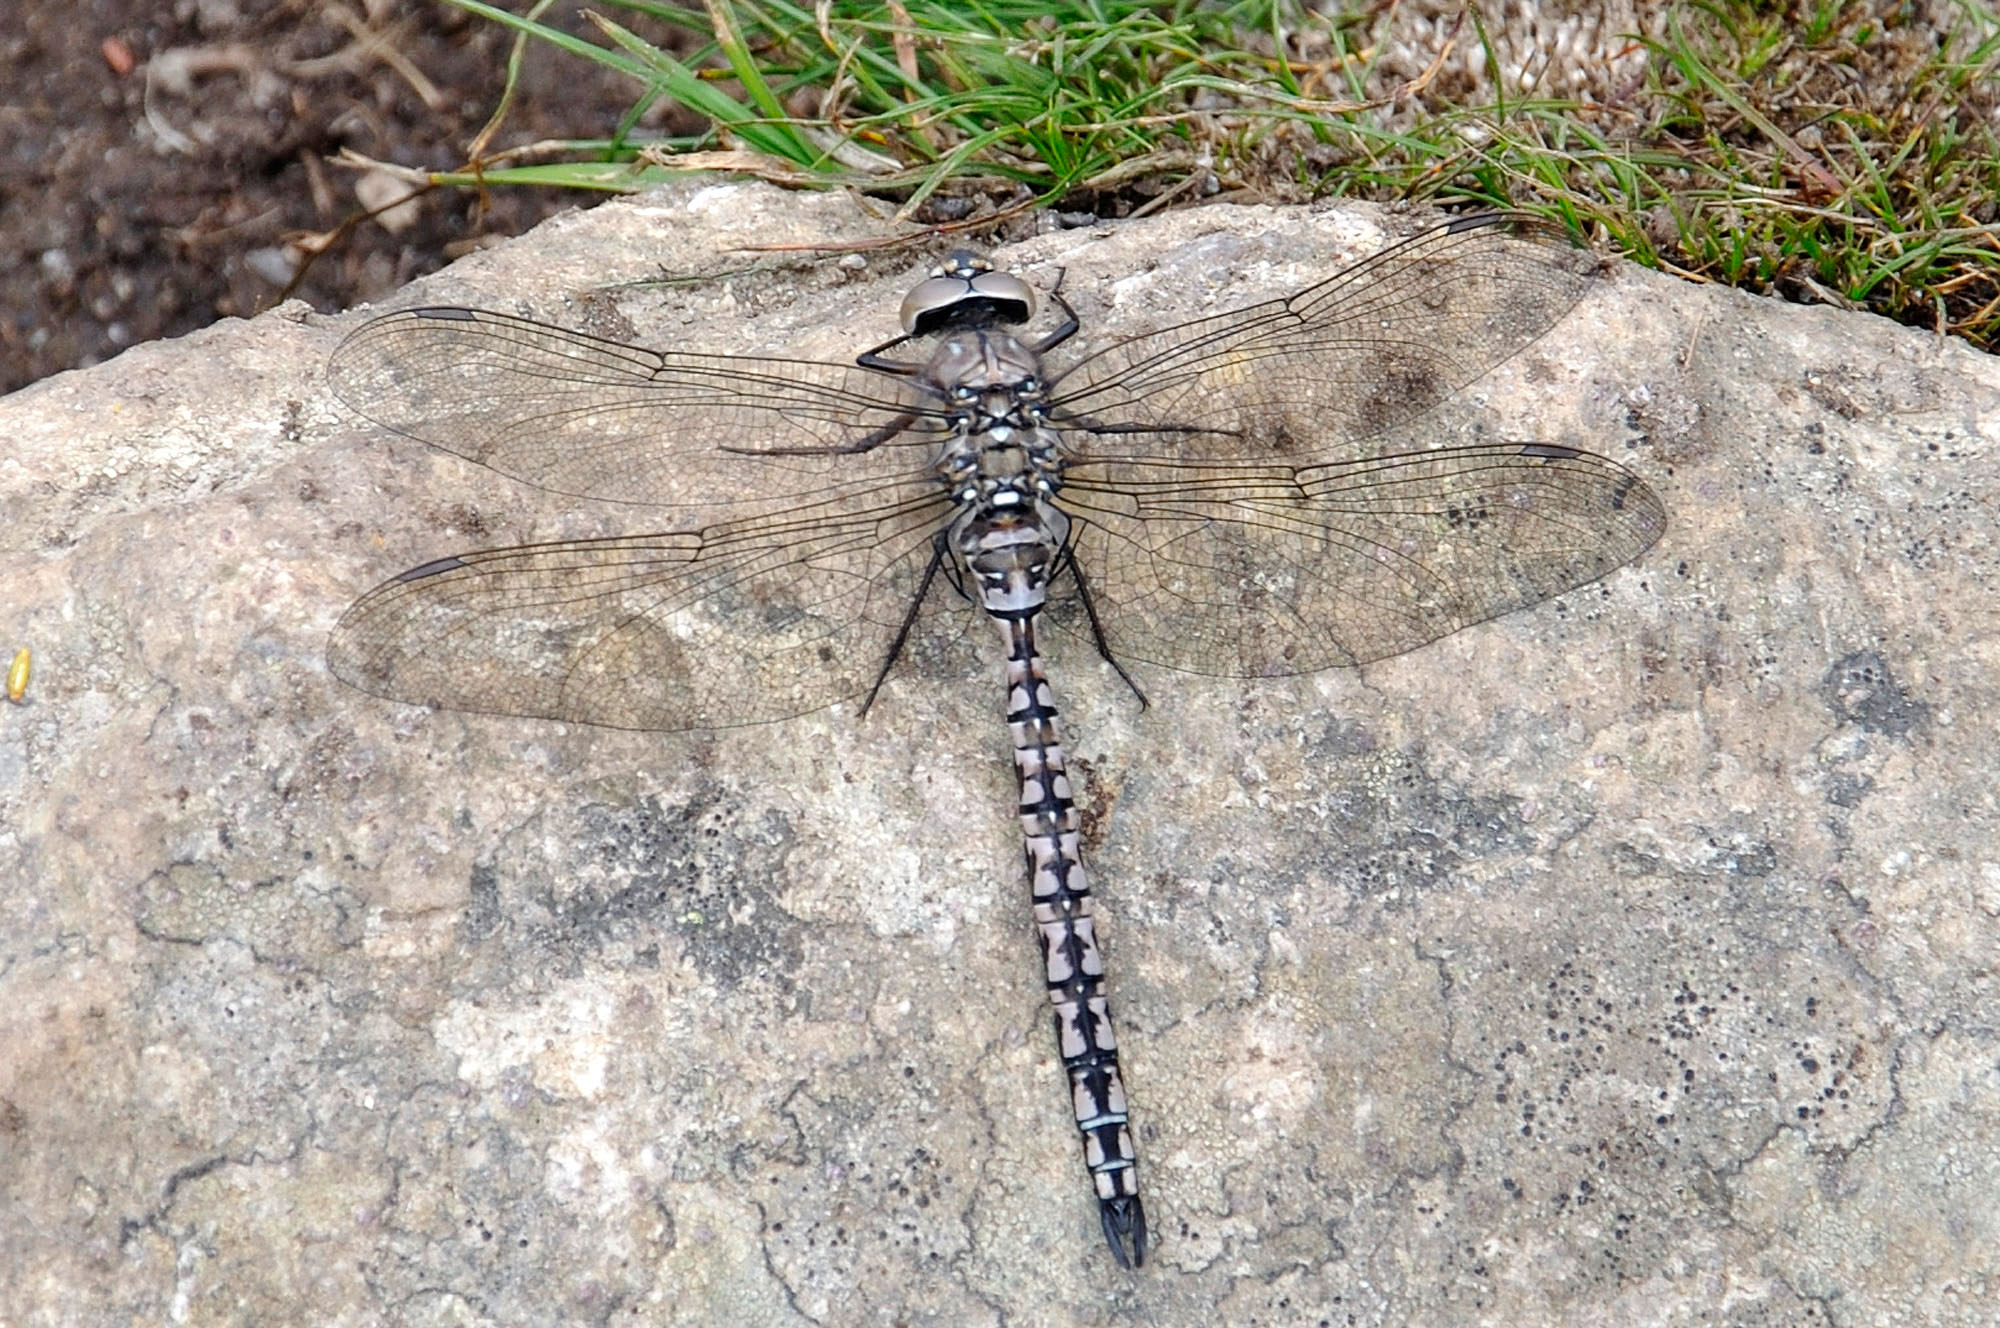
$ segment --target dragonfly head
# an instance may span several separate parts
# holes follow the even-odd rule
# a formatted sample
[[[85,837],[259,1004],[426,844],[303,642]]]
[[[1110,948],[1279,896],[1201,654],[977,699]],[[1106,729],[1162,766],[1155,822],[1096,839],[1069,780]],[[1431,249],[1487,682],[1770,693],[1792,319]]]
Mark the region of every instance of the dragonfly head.
[[[909,336],[941,332],[986,329],[1002,325],[1027,323],[1034,310],[1032,289],[1016,275],[993,270],[990,264],[968,250],[957,250],[906,296],[900,312],[901,325]]]

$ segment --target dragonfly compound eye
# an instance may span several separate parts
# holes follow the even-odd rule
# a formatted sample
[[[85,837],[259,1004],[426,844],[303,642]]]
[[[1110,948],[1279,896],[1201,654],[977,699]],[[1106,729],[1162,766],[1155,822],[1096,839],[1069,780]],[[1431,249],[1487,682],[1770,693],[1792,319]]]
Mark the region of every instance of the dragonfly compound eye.
[[[1025,323],[1034,315],[1033,291],[1023,280],[1009,273],[997,272],[967,254],[963,263],[946,265],[912,289],[903,301],[898,318],[907,335],[922,335],[950,330]]]

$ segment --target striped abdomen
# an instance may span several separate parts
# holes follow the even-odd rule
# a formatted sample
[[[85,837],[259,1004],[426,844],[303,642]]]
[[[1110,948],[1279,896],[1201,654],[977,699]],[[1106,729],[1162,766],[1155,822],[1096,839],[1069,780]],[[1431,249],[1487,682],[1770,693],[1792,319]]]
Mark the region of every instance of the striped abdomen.
[[[1099,1200],[1101,1222],[1107,1241],[1121,1264],[1143,1264],[1147,1245],[1144,1213],[1138,1193],[1136,1160],[1104,985],[1104,966],[1094,933],[1091,895],[1079,851],[1079,823],[1056,730],[1056,711],[1034,640],[1034,618],[1025,616],[998,618],[1008,645],[1008,718],[1021,789],[1020,812],[1035,915],[1060,1052],[1087,1164]]]

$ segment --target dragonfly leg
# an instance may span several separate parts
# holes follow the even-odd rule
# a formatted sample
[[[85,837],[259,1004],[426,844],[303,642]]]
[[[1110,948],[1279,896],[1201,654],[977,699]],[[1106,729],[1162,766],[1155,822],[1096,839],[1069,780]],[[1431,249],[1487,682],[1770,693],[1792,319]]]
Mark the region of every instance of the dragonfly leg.
[[[933,543],[933,555],[928,563],[917,591],[911,598],[903,620],[861,705],[859,713],[865,717],[905,645],[938,570],[948,559],[948,543],[945,531],[940,531]]]
[[[1142,710],[1149,708],[1150,700],[1112,652],[1105,634],[1086,579],[1071,550],[1066,547],[1064,551],[1064,562],[1075,583],[1091,629],[1094,642],[1101,657],[1111,666],[1137,699]]]
[[[1066,341],[1080,329],[1080,320],[1071,306],[1062,296],[1059,289],[1061,277],[1059,273],[1056,289],[1051,291],[1050,298],[1064,313],[1066,320],[1031,347],[1036,354],[1045,353]]]
[[[913,377],[922,372],[924,365],[900,361],[885,358],[883,354],[915,340],[915,335],[906,333],[891,339],[856,356],[856,363],[861,367],[896,376]]]

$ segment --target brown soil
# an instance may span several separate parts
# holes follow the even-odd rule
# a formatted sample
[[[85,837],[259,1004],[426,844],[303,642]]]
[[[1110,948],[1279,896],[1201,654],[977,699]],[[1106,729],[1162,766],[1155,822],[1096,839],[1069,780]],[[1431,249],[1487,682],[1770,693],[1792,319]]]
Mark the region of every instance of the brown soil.
[[[222,316],[251,314],[276,302],[313,236],[325,236],[359,211],[356,173],[331,163],[344,145],[378,160],[431,169],[455,168],[499,97],[509,39],[498,27],[440,4],[355,0],[14,0],[0,32],[0,66],[9,72],[0,115],[0,393],[63,369],[97,363],[133,343],[192,331]],[[518,233],[552,213],[592,201],[576,193],[513,189],[489,192],[431,191],[399,232],[372,220],[353,226],[306,267],[293,294],[328,312],[382,294],[488,238]],[[494,148],[547,137],[608,136],[639,91],[628,79],[531,48],[518,100]],[[573,31],[585,31],[573,2],[551,17]]]

